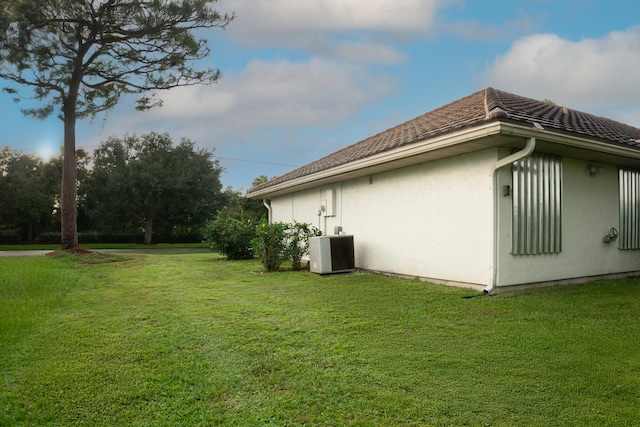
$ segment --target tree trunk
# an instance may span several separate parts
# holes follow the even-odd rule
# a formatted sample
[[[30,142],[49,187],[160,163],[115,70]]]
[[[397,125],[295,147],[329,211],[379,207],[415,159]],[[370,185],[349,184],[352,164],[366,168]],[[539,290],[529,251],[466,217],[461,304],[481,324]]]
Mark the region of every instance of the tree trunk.
[[[62,249],[73,249],[78,246],[77,223],[77,170],[75,148],[76,143],[75,136],[75,108],[71,110],[65,107],[64,116],[64,140],[63,163],[61,190],[61,241]]]
[[[149,218],[144,220],[145,232],[144,243],[148,245],[152,244],[152,227],[153,219]]]

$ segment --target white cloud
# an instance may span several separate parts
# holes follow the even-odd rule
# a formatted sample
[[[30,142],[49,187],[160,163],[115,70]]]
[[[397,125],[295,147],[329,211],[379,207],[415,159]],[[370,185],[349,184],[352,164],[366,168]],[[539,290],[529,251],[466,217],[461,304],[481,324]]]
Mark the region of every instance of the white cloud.
[[[640,25],[624,31],[615,31],[600,39],[586,39],[579,41],[570,41],[553,34],[539,34],[522,38],[515,42],[507,53],[497,58],[485,74],[483,84],[538,99],[550,99],[559,104],[592,112],[615,107],[619,109],[636,105],[640,96],[640,80],[637,73],[640,68]]]
[[[238,75],[226,75],[217,85],[182,87],[158,95],[165,101],[163,107],[128,117],[114,118],[113,127],[119,129],[119,135],[129,132],[144,133],[148,130],[169,131],[174,137],[187,136],[199,142],[206,142],[213,134],[225,136],[212,142],[219,146],[241,140],[260,140],[260,134],[282,128],[289,132],[306,128],[311,126],[329,128],[334,127],[370,103],[374,103],[396,91],[396,86],[391,78],[385,75],[375,75],[358,66],[317,58],[306,61],[294,62],[283,60],[272,62],[257,60],[252,62]]]
[[[331,57],[347,61],[358,64],[370,64],[393,65],[404,63],[408,60],[407,55],[386,44],[373,41],[354,41],[350,40],[330,41],[318,39],[307,44],[316,54],[327,57]]]
[[[340,58],[362,63],[390,64],[404,62],[405,55],[397,51],[389,42],[390,38],[423,36],[433,31],[435,26],[435,15],[440,8],[453,0],[369,0],[365,2],[361,0],[235,0],[225,5],[236,13],[236,20],[225,30],[228,38],[250,46],[279,46],[333,58]]]
[[[194,113],[212,119],[221,118],[226,124],[235,123],[239,125],[264,128],[283,126],[293,127],[316,126],[328,126],[337,120],[344,118],[366,104],[388,94],[394,87],[384,78],[377,78],[358,67],[312,57],[309,61],[295,62],[284,60],[274,62],[252,61],[238,77],[228,76],[217,85],[206,88],[186,88],[174,92],[167,97],[165,113],[172,116],[192,117]]]
[[[268,39],[280,40],[294,33],[320,32],[337,33],[356,31],[372,31],[404,33],[409,32],[417,32],[422,33],[430,31],[433,26],[434,16],[440,4],[449,2],[439,0],[357,0],[236,0],[227,5],[237,14],[237,20],[227,30],[232,33],[242,34],[244,38],[250,38],[257,43],[261,43]]]

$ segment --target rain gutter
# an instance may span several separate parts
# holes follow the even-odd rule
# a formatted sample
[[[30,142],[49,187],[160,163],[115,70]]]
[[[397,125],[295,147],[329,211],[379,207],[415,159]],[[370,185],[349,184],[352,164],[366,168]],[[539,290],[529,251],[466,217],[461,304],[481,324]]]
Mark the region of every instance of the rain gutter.
[[[484,290],[484,294],[492,294],[497,286],[498,266],[498,244],[499,234],[498,230],[499,226],[498,213],[499,206],[498,185],[498,171],[502,168],[531,155],[535,149],[536,143],[535,137],[529,137],[524,148],[498,161],[495,165],[493,171],[493,185],[494,189],[493,193],[494,203],[493,216],[494,224],[493,228],[494,232],[493,245],[493,269],[491,282]]]
[[[265,188],[247,194],[247,198],[272,197],[320,185],[332,179],[336,182],[349,178],[368,175],[370,169],[384,165],[391,165],[395,162],[400,161],[427,153],[465,144],[487,136],[500,134],[501,124],[494,121],[483,125],[423,140],[350,162],[296,178]]]
[[[269,199],[263,198],[262,201],[263,201],[263,205],[267,208],[268,214],[268,223],[271,224],[272,222],[272,207]]]

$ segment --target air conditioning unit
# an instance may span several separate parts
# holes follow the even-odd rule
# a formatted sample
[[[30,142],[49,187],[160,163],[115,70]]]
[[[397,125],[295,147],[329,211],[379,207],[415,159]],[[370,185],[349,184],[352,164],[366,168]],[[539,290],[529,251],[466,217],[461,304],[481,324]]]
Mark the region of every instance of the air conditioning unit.
[[[324,274],[346,272],[355,270],[354,249],[353,236],[349,235],[337,235],[333,236],[322,236],[310,238],[309,245],[310,271],[319,274]]]

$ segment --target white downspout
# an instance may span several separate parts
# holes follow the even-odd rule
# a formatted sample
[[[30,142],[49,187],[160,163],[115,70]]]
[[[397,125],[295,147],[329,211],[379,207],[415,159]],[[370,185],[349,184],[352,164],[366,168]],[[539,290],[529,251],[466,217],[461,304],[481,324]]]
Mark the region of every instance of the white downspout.
[[[492,282],[482,291],[486,294],[491,294],[495,290],[497,282],[498,266],[497,267],[498,257],[498,240],[499,236],[498,231],[498,211],[499,207],[498,184],[498,170],[517,161],[529,156],[535,150],[536,140],[534,137],[529,137],[523,149],[504,158],[498,161],[494,167],[493,172],[493,192],[494,204],[493,215],[494,223],[493,227],[494,231],[493,246],[493,263]]]
[[[267,208],[268,212],[268,223],[271,224],[272,222],[272,209],[271,205],[268,201],[268,199],[263,199],[263,205]]]

